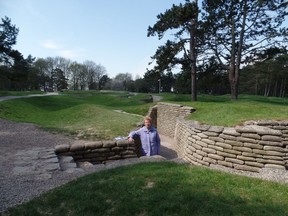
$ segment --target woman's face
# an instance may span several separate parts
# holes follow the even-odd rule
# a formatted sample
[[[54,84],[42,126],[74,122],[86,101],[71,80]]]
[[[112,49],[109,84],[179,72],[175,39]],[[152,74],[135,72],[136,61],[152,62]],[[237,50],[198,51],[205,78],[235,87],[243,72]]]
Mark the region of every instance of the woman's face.
[[[149,129],[151,126],[151,122],[149,120],[145,120],[144,123],[146,128]]]

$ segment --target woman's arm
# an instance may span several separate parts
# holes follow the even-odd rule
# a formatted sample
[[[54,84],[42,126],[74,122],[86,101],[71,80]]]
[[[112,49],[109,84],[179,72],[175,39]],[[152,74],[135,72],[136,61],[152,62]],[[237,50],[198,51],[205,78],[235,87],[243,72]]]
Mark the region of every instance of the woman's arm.
[[[132,142],[133,140],[134,142],[134,137],[137,136],[139,136],[142,128],[139,129],[131,132],[130,132],[128,136],[128,141]]]

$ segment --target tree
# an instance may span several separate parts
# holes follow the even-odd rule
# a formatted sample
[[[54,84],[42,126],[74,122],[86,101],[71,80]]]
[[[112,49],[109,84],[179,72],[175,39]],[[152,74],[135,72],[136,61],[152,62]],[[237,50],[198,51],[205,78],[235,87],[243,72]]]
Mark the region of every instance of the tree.
[[[69,79],[71,83],[73,90],[78,90],[78,88],[80,84],[80,77],[79,79],[81,71],[83,68],[79,63],[75,62],[74,62],[70,65],[69,69],[70,73],[70,79]]]
[[[140,78],[138,79],[136,79],[134,83],[135,88],[135,92],[138,92],[147,93],[151,92],[151,89],[149,87],[150,82],[147,81],[147,80]]]
[[[95,90],[100,89],[100,80],[106,73],[106,68],[101,65],[99,65],[92,61],[86,60],[83,64],[87,71],[87,82],[89,90]]]
[[[35,61],[35,58],[30,55],[25,59],[21,53],[16,50],[13,50],[10,54],[10,56],[14,59],[13,64],[11,68],[11,78],[10,76],[11,82],[11,90],[16,90],[20,91],[29,90],[29,75],[32,71],[33,62]]]
[[[1,18],[2,22],[1,24],[0,22],[0,64],[6,64],[11,65],[14,63],[11,63],[11,52],[13,51],[12,46],[16,44],[16,40],[19,30],[16,26],[11,24],[11,19],[5,16],[5,18]]]
[[[55,87],[57,91],[67,89],[68,85],[67,80],[64,73],[60,68],[55,68],[57,69],[54,69],[52,73],[53,89],[55,89]]]
[[[100,78],[99,83],[99,90],[105,89],[108,83],[112,81],[111,80],[107,75],[104,75]]]
[[[160,78],[162,79],[160,80],[159,81],[159,87],[162,89],[159,89],[163,92],[171,92],[174,82],[174,76],[172,72],[168,72]],[[161,81],[161,85],[160,83]]]
[[[36,71],[38,75],[38,81],[41,89],[45,91],[47,90],[49,86],[50,78],[49,73],[50,75],[48,63],[46,60],[42,58],[38,58],[34,63],[34,68]]]
[[[245,67],[241,70],[240,84],[239,87],[242,92],[251,94],[261,94],[265,96],[269,96],[284,97],[287,91],[287,87],[288,71],[287,69],[288,65],[288,59],[287,50],[282,48],[281,49],[273,47],[258,54],[255,58],[255,62],[252,64]]]
[[[67,79],[69,76],[69,67],[71,63],[71,60],[67,59],[63,57],[58,56],[53,58],[52,57],[53,69],[54,71],[57,68],[62,70],[64,74],[64,75]]]
[[[219,68],[218,62],[215,57],[216,56],[212,56],[212,57],[208,59],[208,61],[199,66],[198,79],[197,81],[198,85],[198,91],[202,93],[209,94],[217,95],[222,94],[228,94],[229,92],[229,83],[227,75],[227,71],[220,67]]]
[[[0,90],[9,90],[11,86],[11,78],[10,80],[11,75],[11,71],[9,67],[5,65],[0,65]]]
[[[79,82],[80,88],[81,91],[86,90],[84,89],[89,86],[87,86],[88,81],[87,83],[88,79],[88,72],[84,65],[83,64],[79,64],[78,67],[79,71],[78,71],[79,73],[78,74],[79,80],[78,78]]]
[[[161,75],[160,73],[156,73],[155,70],[148,70],[144,75],[144,79],[143,79],[145,82],[146,86],[145,91],[157,93],[155,92],[159,92],[159,81],[157,81],[161,79]]]
[[[86,60],[83,64],[83,67],[84,65],[86,72],[87,70],[87,79],[88,89],[91,90],[95,90],[97,89],[97,85],[95,76],[96,74],[96,68],[97,66],[95,62]]]
[[[184,94],[191,94],[191,75],[189,70],[182,70],[181,72],[175,75],[175,79],[174,90],[175,93]]]
[[[238,89],[241,64],[248,61],[251,54],[266,48],[274,43],[284,40],[282,36],[287,37],[287,27],[281,26],[287,12],[286,10],[288,2],[283,0],[227,0],[203,0],[203,11],[202,18],[204,22],[205,32],[205,39],[208,50],[212,51],[217,58],[222,67],[228,70],[231,94],[231,99],[235,101],[238,97]]]
[[[149,26],[148,29],[148,36],[155,36],[157,33],[159,39],[162,39],[166,31],[171,30],[177,31],[174,34],[175,41],[167,40],[166,45],[158,47],[156,52],[152,59],[156,60],[156,65],[152,71],[154,73],[158,73],[161,75],[166,70],[171,70],[171,68],[177,64],[182,64],[186,61],[188,61],[190,66],[191,74],[191,101],[197,101],[196,75],[197,45],[197,40],[199,32],[197,28],[198,22],[198,16],[199,12],[198,5],[198,1],[196,0],[192,2],[186,0],[184,4],[180,4],[179,6],[173,5],[171,9],[165,11],[165,13],[160,13],[157,17],[158,21],[154,25],[153,27]],[[189,49],[187,49],[185,45],[189,41]],[[182,53],[183,57],[179,57],[179,53]]]
[[[100,82],[101,78],[107,74],[106,72],[106,68],[100,64],[98,64],[97,66],[96,64],[95,77],[95,82],[98,83],[98,90],[101,90],[101,84]],[[109,78],[108,75],[107,77]]]
[[[128,84],[132,79],[132,75],[129,73],[120,73],[118,74],[117,74],[113,80],[112,85],[112,89],[115,90],[122,90],[127,91],[128,89]]]

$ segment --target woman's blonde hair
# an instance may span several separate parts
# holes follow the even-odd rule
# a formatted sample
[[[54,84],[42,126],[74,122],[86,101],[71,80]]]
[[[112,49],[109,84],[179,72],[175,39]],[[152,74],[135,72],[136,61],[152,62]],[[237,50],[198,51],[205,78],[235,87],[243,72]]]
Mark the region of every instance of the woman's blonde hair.
[[[144,122],[146,121],[150,121],[148,122],[152,123],[152,120],[150,116],[145,116],[144,118]]]

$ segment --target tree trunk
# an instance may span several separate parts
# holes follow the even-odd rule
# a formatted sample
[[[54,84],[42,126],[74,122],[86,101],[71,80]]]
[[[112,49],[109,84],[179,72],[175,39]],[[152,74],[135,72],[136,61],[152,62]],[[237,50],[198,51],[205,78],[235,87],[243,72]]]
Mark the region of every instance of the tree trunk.
[[[237,100],[237,92],[236,88],[237,88],[236,82],[237,84],[236,75],[236,55],[235,57],[236,53],[236,42],[235,29],[235,25],[233,17],[231,17],[231,33],[232,39],[230,55],[231,55],[230,63],[228,72],[229,76],[229,80],[230,84],[231,94],[230,96],[231,100]]]
[[[231,30],[232,36],[232,41],[231,58],[229,75],[231,88],[231,100],[237,100],[238,98],[238,88],[240,73],[240,68],[242,53],[244,38],[244,34],[246,26],[247,12],[247,6],[246,8],[247,2],[248,1],[244,0],[243,5],[243,15],[241,28],[239,41],[238,45],[238,49],[236,51],[237,46],[236,45],[236,36],[235,31],[236,29],[234,17],[232,15],[232,32]]]
[[[262,96],[268,96],[268,89],[269,79],[269,75],[268,73],[266,77],[265,84],[264,95]]]
[[[76,88],[76,83],[74,78],[73,80],[73,89],[75,92]]]
[[[197,95],[196,80],[196,67],[192,66],[191,67],[191,101],[197,101]]]
[[[231,20],[232,26],[232,38],[231,55],[230,63],[228,72],[229,76],[229,80],[230,84],[231,94],[230,96],[231,100],[237,100],[238,97],[237,92],[237,83],[238,83],[236,71],[236,64],[235,47],[235,30],[234,21],[233,19]]]
[[[270,95],[271,87],[271,81],[269,80],[268,84],[267,95],[265,96],[269,96]]]
[[[256,74],[255,86],[255,90],[254,94],[257,95],[258,95],[258,77]]]
[[[274,97],[277,97],[278,81],[276,80],[275,82],[273,94]]]
[[[238,81],[235,75],[235,71],[233,66],[231,64],[232,68],[229,69],[229,80],[230,84],[231,96],[230,95],[231,100],[237,100],[238,98]]]
[[[282,94],[282,97],[285,97],[286,83],[286,79],[285,77],[284,82]]]
[[[191,70],[191,101],[197,101],[197,97],[196,76],[197,76],[196,71],[196,60],[197,56],[195,48],[196,46],[196,27],[198,20],[198,11],[196,11],[195,18],[191,20],[190,39],[190,52]],[[195,3],[198,8],[198,2],[199,1],[195,0]]]
[[[281,80],[281,84],[279,92],[279,97],[284,97],[285,93],[286,79],[285,78]]]

